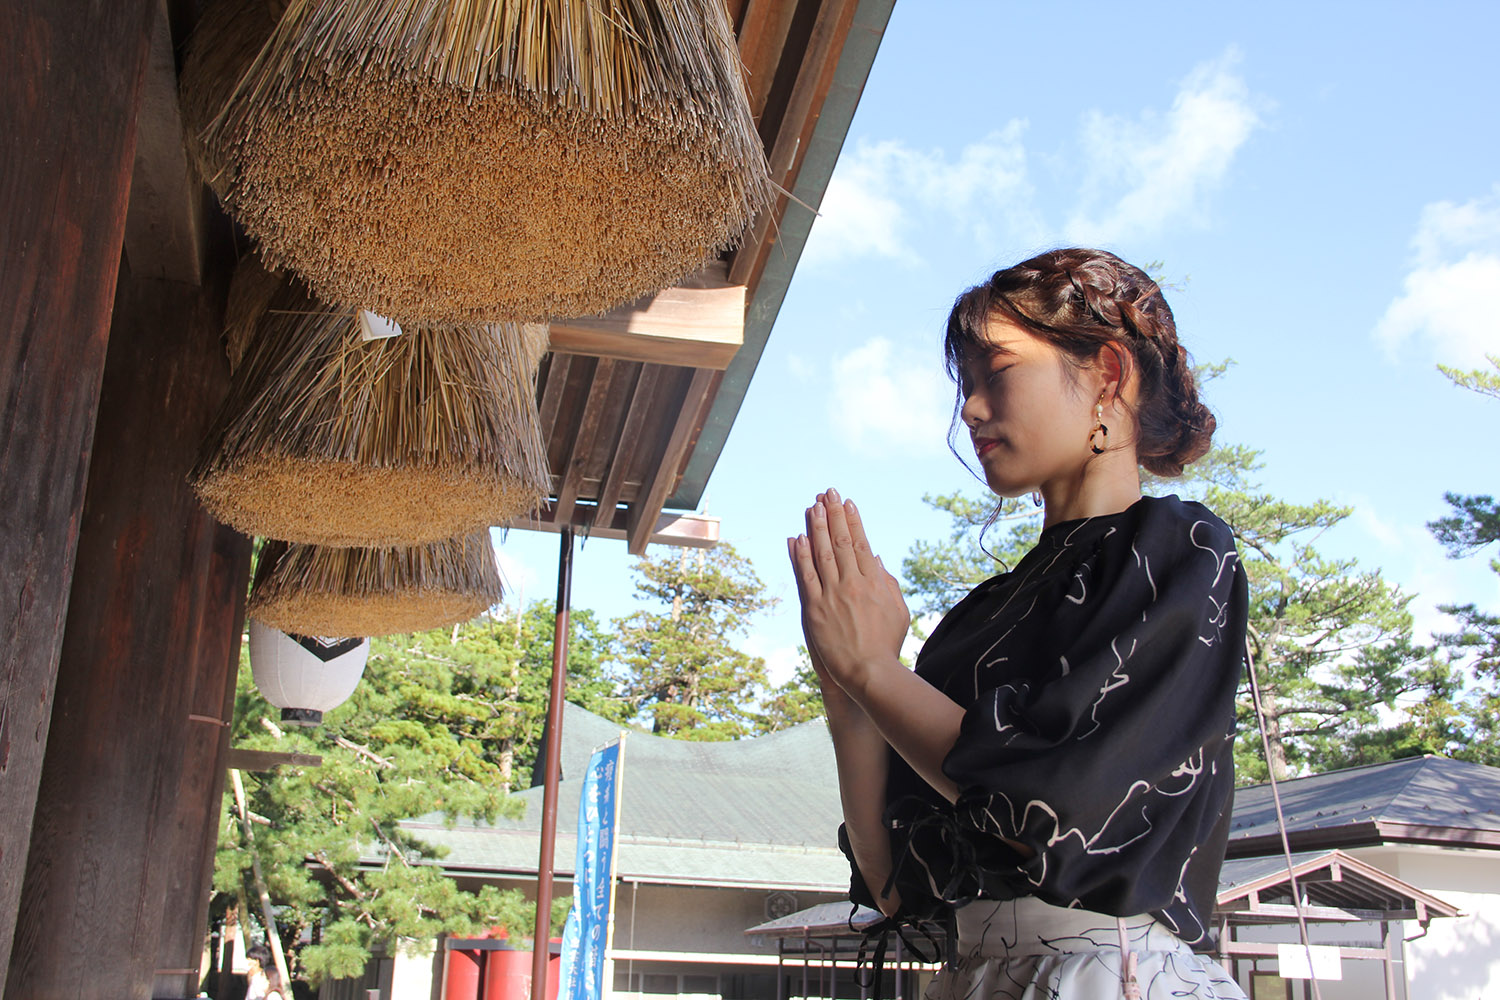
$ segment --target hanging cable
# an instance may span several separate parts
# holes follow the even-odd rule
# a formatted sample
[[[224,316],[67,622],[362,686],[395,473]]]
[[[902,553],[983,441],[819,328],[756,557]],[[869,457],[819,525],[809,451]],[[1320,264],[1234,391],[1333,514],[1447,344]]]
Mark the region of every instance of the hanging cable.
[[[1262,742],[1277,820],[1277,826],[1287,866],[1292,900],[1298,923],[1301,941],[1307,954],[1309,980],[1314,1000],[1322,1000],[1315,973],[1310,938],[1292,861],[1288,835],[1277,780],[1271,762],[1270,742],[1260,696],[1260,687],[1248,636],[1245,641],[1245,654],[1253,705]]]

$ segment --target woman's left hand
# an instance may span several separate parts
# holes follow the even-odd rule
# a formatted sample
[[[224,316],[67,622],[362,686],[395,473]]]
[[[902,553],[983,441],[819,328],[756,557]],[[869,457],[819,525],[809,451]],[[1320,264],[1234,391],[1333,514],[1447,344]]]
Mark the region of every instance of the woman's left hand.
[[[899,661],[899,650],[910,626],[910,615],[897,582],[870,548],[857,508],[830,488],[807,511],[807,534],[793,541],[792,558],[802,610],[804,632],[832,678],[858,701],[872,674]]]

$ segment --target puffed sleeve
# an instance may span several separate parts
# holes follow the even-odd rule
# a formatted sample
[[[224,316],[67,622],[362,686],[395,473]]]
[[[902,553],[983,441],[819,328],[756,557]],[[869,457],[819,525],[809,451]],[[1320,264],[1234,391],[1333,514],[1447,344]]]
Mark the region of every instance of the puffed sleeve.
[[[1006,682],[983,689],[969,707],[943,770],[961,790],[957,804],[945,815],[917,812],[907,836],[906,852],[926,856],[915,865],[929,885],[949,898],[1036,896],[1049,903],[1123,915],[1168,911],[1174,923],[1201,923],[1210,909],[1232,787],[1234,702],[1241,669],[1247,590],[1229,529],[1203,507],[1174,500],[1153,503],[1136,521],[1108,534],[1066,577],[1055,605],[1030,611],[1047,616],[1044,641],[1031,644],[1032,661],[1006,675]],[[1189,870],[1199,849],[1218,840],[1212,874],[1195,880]],[[1020,856],[1006,842],[1023,845]]]

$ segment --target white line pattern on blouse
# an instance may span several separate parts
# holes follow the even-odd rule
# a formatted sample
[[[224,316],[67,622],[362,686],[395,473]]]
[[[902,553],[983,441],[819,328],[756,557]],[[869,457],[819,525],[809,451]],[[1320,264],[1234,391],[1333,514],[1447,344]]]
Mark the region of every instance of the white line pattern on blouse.
[[[1073,837],[1087,855],[1113,854],[1150,835],[1155,830],[1149,813],[1151,796],[1178,797],[1191,792],[1204,772],[1205,747],[1198,747],[1169,774],[1173,778],[1186,778],[1186,783],[1175,789],[1138,778],[1092,834],[1077,826],[1062,830],[1060,817],[1049,803],[1037,798],[1027,802],[1017,818],[1015,803],[1002,792],[993,792],[990,803],[1003,802],[1011,824],[1007,827],[986,807],[984,811],[997,830],[1023,830],[1034,808],[1050,818],[1052,830],[1046,841],[1049,848]],[[1116,636],[1109,643],[1117,664],[1099,690],[1090,710],[1091,727],[1075,737],[1081,741],[1100,729],[1099,710],[1111,694],[1127,687],[1132,681],[1126,667],[1138,644],[1134,638],[1122,653]],[[1070,531],[1045,565],[1035,564],[990,619],[1001,614],[1035,577],[1058,564],[1072,546],[1074,536],[1088,523],[1087,519]],[[1219,586],[1225,571],[1238,556],[1232,544],[1226,552],[1200,542],[1196,536],[1200,527],[1212,529],[1208,521],[1198,520],[1189,528],[1188,539],[1194,548],[1207,552],[1217,563],[1212,587]],[[1032,603],[1006,632],[986,650],[974,667],[974,689],[977,695],[983,688],[983,675],[992,666],[1007,659],[990,656],[1036,608],[1037,597],[1033,594]],[[1205,623],[1209,632],[1196,637],[1207,647],[1216,645],[1228,620],[1229,604],[1208,597],[1215,613]],[[1147,558],[1131,544],[1137,565],[1150,587],[1153,603],[1160,595]],[[1175,925],[1171,929],[1192,944],[1205,938],[1208,929],[1200,923],[1195,932],[1187,933]],[[1000,699],[996,699],[995,730],[1012,738],[1020,733],[998,716]],[[1073,572],[1082,596],[1064,595],[1077,606],[1085,603],[1088,591],[1081,572]],[[1039,887],[1046,881],[1048,859],[1044,852],[1040,857],[1040,874],[1026,877]],[[1186,901],[1182,878],[1196,849],[1183,864],[1174,897]],[[1141,827],[1138,832],[1111,827],[1124,824],[1137,816],[1136,806]],[[1030,686],[1000,685],[1000,689],[1028,693]],[[1070,667],[1065,657],[1059,657],[1060,674],[1067,677]],[[1141,621],[1147,621],[1147,611],[1142,610]],[[1113,526],[1102,538],[1114,534]],[[932,881],[932,870],[923,864]]]

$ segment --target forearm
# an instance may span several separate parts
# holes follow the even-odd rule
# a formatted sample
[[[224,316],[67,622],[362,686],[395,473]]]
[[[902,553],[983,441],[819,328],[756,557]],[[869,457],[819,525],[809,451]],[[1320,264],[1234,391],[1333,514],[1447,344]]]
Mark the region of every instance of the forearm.
[[[949,802],[957,801],[959,789],[943,772],[942,765],[957,740],[964,713],[962,708],[940,691],[908,669],[893,656],[862,672],[850,695],[886,742],[897,751],[912,769]]]
[[[943,764],[957,741],[965,712],[958,704],[893,658],[873,665],[861,675],[860,682],[850,694],[882,736],[923,779],[950,802],[956,802],[961,789],[943,772]],[[1007,838],[1000,838],[1025,858],[1036,853],[1032,847]]]
[[[825,698],[830,734],[833,740],[846,831],[859,874],[885,914],[894,914],[900,904],[899,894],[893,887],[889,896],[881,896],[892,871],[890,836],[883,823],[889,747],[877,728],[858,706],[845,698]]]

